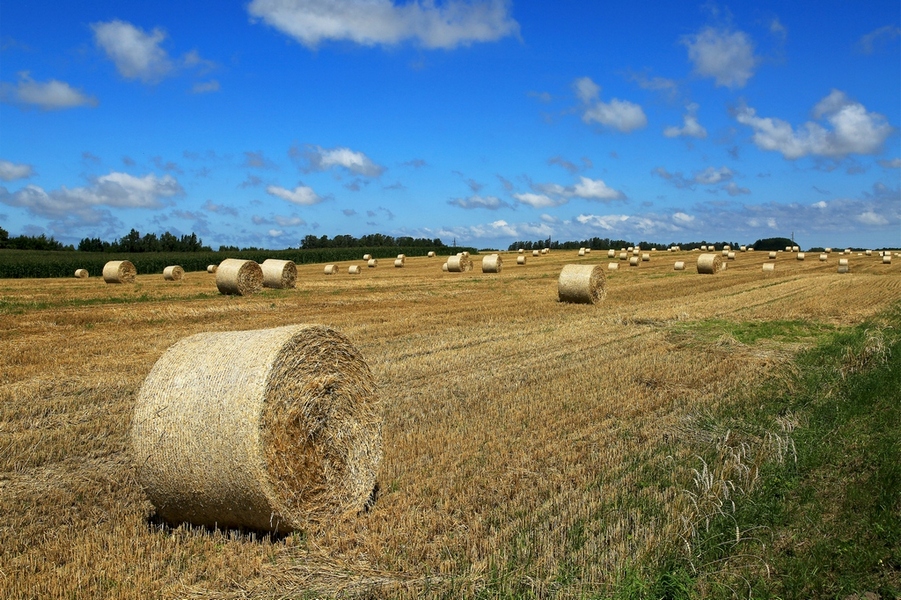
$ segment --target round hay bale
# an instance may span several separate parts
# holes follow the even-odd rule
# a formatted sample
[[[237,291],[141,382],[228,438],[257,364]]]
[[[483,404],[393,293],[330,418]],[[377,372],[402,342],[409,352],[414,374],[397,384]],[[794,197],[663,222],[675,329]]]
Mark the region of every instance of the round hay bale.
[[[721,252],[721,256],[726,257],[728,257],[729,251],[724,249]]]
[[[805,254],[804,252],[798,252],[796,256],[796,260],[801,261],[805,260],[806,255]]]
[[[634,246],[630,246],[625,250],[628,252],[632,252],[634,250]]]
[[[609,249],[607,253],[607,257],[610,258],[614,258],[616,257],[616,253],[615,250],[611,249]]]
[[[405,260],[406,258],[405,254],[398,254],[396,258],[400,260]]]
[[[620,261],[624,261],[628,259],[628,252],[620,252],[618,256],[618,258]]]
[[[260,265],[263,273],[263,286],[267,288],[282,289],[292,289],[296,287],[296,282],[297,272],[296,265],[293,261],[276,259],[267,259]]]
[[[887,254],[882,256],[882,264],[891,264],[892,258],[890,254]]]
[[[532,256],[535,257],[541,256],[539,250],[533,250],[532,252]]]
[[[638,256],[633,256],[629,258],[629,263],[630,267],[638,267],[640,263],[640,260]]]
[[[619,263],[612,262],[614,263],[608,263],[608,270],[618,270],[619,267]]]
[[[730,251],[726,253],[727,260],[735,260],[736,255],[734,251]]]
[[[394,260],[394,267],[397,268],[403,268],[404,266],[404,259],[398,258]]]
[[[119,261],[110,261],[105,264],[102,273],[104,281],[109,284],[118,283],[134,283],[137,272],[133,264],[127,260],[121,260]]]
[[[518,255],[517,258],[517,265],[525,265],[526,263],[526,256],[522,255]]]
[[[374,258],[370,258],[367,262],[367,267],[370,268],[376,268],[378,263],[378,260]]]
[[[348,268],[348,274],[353,275],[357,275],[361,274],[361,269],[359,265],[350,265]]]
[[[830,247],[828,247],[824,249],[825,253],[827,253],[827,254],[832,252],[832,248]]]
[[[361,354],[341,333],[322,325],[295,325],[273,329],[195,334],[174,344],[157,361],[138,392],[132,421],[131,442],[137,477],[160,517],[168,522],[221,527],[243,527],[272,532],[291,532],[317,522],[348,516],[362,510],[373,489],[381,456],[382,407],[371,372]]]
[[[541,250],[541,254],[544,255],[548,254],[549,253],[549,249],[547,248],[545,248]]]
[[[214,264],[209,264],[206,268],[207,273],[213,274],[217,272],[218,266]]]
[[[720,271],[723,267],[722,257],[717,254],[706,253],[699,255],[697,262],[697,272],[700,274],[715,274]]]
[[[840,264],[837,269],[837,272],[841,274],[849,273],[850,269],[849,265],[845,264],[844,265]]]
[[[683,261],[676,261],[674,264],[674,270],[679,271],[681,271],[685,269],[685,262]]]
[[[263,286],[263,274],[261,266],[252,260],[232,259],[225,259],[220,264],[216,274],[216,283],[219,293],[243,296],[259,292]]]
[[[762,268],[763,272],[768,273],[774,272],[775,268],[775,263],[763,263]]]
[[[706,252],[708,248],[707,247],[706,245],[701,245],[700,247],[700,251],[705,252]]]
[[[74,277],[79,278],[88,278],[89,274],[87,270],[85,269],[77,269],[74,273]]]
[[[578,251],[578,256],[585,256],[585,250],[586,249],[582,248]]]
[[[846,255],[850,255],[852,252],[851,248],[847,248],[844,250],[844,254]]]
[[[324,274],[327,275],[332,275],[336,273],[337,271],[337,266],[333,264],[327,264],[324,268]]]
[[[828,255],[825,253],[821,253],[819,256],[819,261],[827,261],[828,259]]]
[[[362,259],[366,261],[368,261],[372,259],[372,258],[371,254],[364,254]]]
[[[427,257],[432,258],[434,258],[436,255],[437,254],[433,251],[429,251],[427,254]]]
[[[770,253],[769,251],[768,258],[771,259],[776,259],[777,257],[777,252],[773,251],[771,251]]]
[[[163,272],[164,280],[171,281],[179,281],[183,279],[184,275],[184,269],[178,265],[174,265],[165,267]]]
[[[587,247],[585,249],[585,253],[588,254],[592,253],[591,252],[591,248]]]
[[[444,262],[442,266],[442,271],[444,272],[448,272],[449,270],[449,268],[447,262]]]
[[[637,248],[633,249],[632,254],[633,257],[639,257],[641,254],[640,248],[635,247]]]
[[[747,250],[747,246],[743,245],[742,244],[739,248],[739,251],[742,252],[746,252]]]
[[[731,245],[724,245],[722,249],[728,252],[728,251],[732,250]]]
[[[650,254],[648,253],[642,253],[641,258],[642,262],[646,262],[650,261]]]
[[[562,269],[558,281],[558,297],[561,302],[595,304],[601,302],[606,294],[606,276],[602,268],[598,265],[580,265],[566,264]]]
[[[483,273],[501,273],[502,269],[502,257],[498,254],[491,254],[486,256],[482,259],[481,266]]]
[[[447,263],[449,272],[464,272],[471,271],[473,267],[472,262],[468,256],[457,255],[449,257]]]
[[[524,253],[524,249],[520,248],[518,250],[518,254],[522,254]]]
[[[867,256],[871,256],[872,254],[872,250],[868,249],[863,253]]]
[[[849,266],[849,260],[844,258],[840,259],[839,258],[838,265],[841,266]]]

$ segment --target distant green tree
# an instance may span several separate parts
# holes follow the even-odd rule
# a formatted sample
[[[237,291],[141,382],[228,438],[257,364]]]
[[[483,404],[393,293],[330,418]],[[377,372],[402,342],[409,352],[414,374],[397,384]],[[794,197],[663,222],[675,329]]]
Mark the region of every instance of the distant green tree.
[[[770,238],[758,239],[752,246],[755,251],[773,251],[784,250],[785,247],[795,245],[791,239],[782,237]]]

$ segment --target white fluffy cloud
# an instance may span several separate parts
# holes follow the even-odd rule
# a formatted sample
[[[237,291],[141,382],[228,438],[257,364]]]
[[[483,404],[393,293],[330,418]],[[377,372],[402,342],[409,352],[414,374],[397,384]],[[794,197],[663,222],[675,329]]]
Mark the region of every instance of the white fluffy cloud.
[[[686,108],[686,113],[683,117],[683,127],[669,126],[663,132],[666,137],[693,137],[702,139],[707,137],[707,130],[697,121],[697,112],[699,105],[695,103],[691,103]]]
[[[512,195],[518,202],[529,205],[535,208],[546,208],[565,204],[571,198],[579,198],[605,202],[625,199],[625,195],[621,192],[610,187],[602,180],[580,176],[578,181],[575,185],[565,186],[555,183],[536,183],[531,185],[535,193],[517,193]]]
[[[414,40],[426,48],[452,48],[473,43],[494,41],[510,35],[518,35],[519,25],[509,14],[510,2],[506,0],[449,0],[438,5],[431,0],[418,0],[397,4],[390,0],[333,0],[326,2],[318,0],[254,0],[246,7],[251,16],[260,20],[311,48],[326,40],[345,40],[367,46],[396,44],[406,40]]]
[[[592,200],[611,200],[624,198],[624,194],[617,190],[613,189],[606,185],[604,181],[599,179],[594,180],[580,175],[580,182],[571,188],[567,188],[566,193],[572,196]]]
[[[544,208],[558,206],[566,202],[566,198],[553,198],[545,194],[525,193],[517,193],[512,195],[518,202],[537,208]]]
[[[596,122],[624,133],[647,126],[647,118],[640,105],[625,100],[613,99],[609,102],[604,102],[599,99],[600,87],[587,77],[582,77],[574,80],[573,87],[579,99],[582,103],[582,120],[586,123]]]
[[[334,167],[343,168],[357,175],[368,177],[378,177],[385,171],[385,167],[378,165],[362,152],[352,150],[345,147],[338,147],[329,149],[307,144],[304,148],[292,147],[290,153],[292,157],[300,159],[302,163],[301,167],[305,172],[318,171],[324,171]]]
[[[686,36],[681,41],[687,46],[689,59],[693,63],[695,72],[701,76],[714,78],[717,86],[733,89],[742,88],[753,75],[758,61],[754,54],[754,46],[748,35],[740,31],[732,32],[728,30],[709,27],[694,35]]]
[[[92,23],[96,43],[114,63],[119,73],[127,79],[139,79],[147,83],[158,82],[175,68],[166,51],[159,46],[166,38],[166,33],[157,27],[148,33],[130,23],[118,20],[106,22]]]
[[[814,119],[825,120],[828,126],[810,120],[796,130],[787,122],[776,118],[758,117],[754,109],[746,106],[740,107],[734,116],[738,122],[754,129],[753,141],[761,149],[781,152],[786,159],[795,159],[810,155],[817,155],[835,158],[841,158],[850,154],[874,154],[880,151],[883,144],[893,130],[883,115],[867,111],[863,105],[849,98],[840,90],[832,90],[830,94],[814,107],[813,113]]]
[[[97,106],[97,99],[73,88],[67,83],[52,79],[46,82],[33,81],[28,72],[20,72],[18,83],[14,84],[6,82],[0,83],[0,101],[23,105],[34,105],[43,110],[55,110],[71,108],[82,106]]]
[[[486,208],[484,209],[495,210],[505,207],[509,207],[509,204],[494,196],[485,196],[473,195],[466,198],[456,198],[447,202],[450,204],[462,208],[467,209]]]
[[[11,181],[31,177],[34,173],[33,167],[31,165],[21,164],[16,164],[9,161],[0,159],[0,178],[4,181]]]
[[[291,190],[273,185],[266,187],[266,192],[271,195],[293,203],[304,206],[310,206],[322,202],[323,198],[318,195],[313,189],[307,186],[300,185]]]

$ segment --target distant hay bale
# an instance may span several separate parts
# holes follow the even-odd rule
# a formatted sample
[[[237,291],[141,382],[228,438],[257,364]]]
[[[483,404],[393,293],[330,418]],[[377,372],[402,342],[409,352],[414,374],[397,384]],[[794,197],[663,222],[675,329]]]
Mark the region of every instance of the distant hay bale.
[[[769,251],[768,258],[771,259],[776,259],[777,257],[777,252],[773,251],[771,251],[770,253]]]
[[[586,247],[585,249],[585,253],[588,254],[592,253],[591,252],[591,248],[590,247]]]
[[[518,255],[520,256],[517,256],[517,265],[525,265],[526,263],[526,256],[522,255]]]
[[[849,273],[850,271],[850,266],[847,264],[839,264],[837,270],[838,273],[842,274]]]
[[[641,254],[640,248],[635,248],[634,250],[633,248],[632,255],[634,257],[639,257]]]
[[[251,260],[233,259],[225,259],[220,264],[216,274],[216,284],[220,293],[243,296],[259,292],[263,286],[263,272],[259,264]]]
[[[700,247],[700,251],[705,252],[707,251],[708,247],[705,245],[701,245]]]
[[[618,270],[619,266],[619,263],[613,262],[609,263],[608,264],[608,270]]]
[[[548,248],[544,248],[541,250],[541,254],[544,255],[548,254],[549,253],[549,249]]]
[[[725,249],[724,248],[721,252],[721,256],[726,257],[728,257],[729,251]]]
[[[844,258],[840,259],[839,258],[838,265],[841,266],[849,266],[849,260]]]
[[[535,257],[539,257],[540,255],[540,254],[539,250],[533,250],[532,252],[532,256]]]
[[[722,257],[718,254],[706,253],[699,255],[697,262],[697,272],[700,274],[715,274],[720,271],[723,267]]]
[[[728,252],[728,251],[732,250],[731,246],[729,245],[724,245],[722,249]]]
[[[611,249],[609,249],[607,253],[607,257],[610,258],[614,258],[616,257],[616,253],[615,250]]]
[[[558,281],[558,296],[560,302],[595,304],[601,302],[606,294],[606,276],[600,265],[582,265],[566,264],[562,269]]]
[[[362,259],[366,261],[368,261],[372,259],[372,258],[371,254],[364,254]]]
[[[730,251],[726,253],[727,260],[735,260],[736,255],[734,251]]]
[[[739,251],[742,252],[746,252],[747,250],[747,246],[743,245],[742,244],[739,248]]]
[[[851,248],[847,248],[844,250],[844,254],[846,255],[850,255],[852,252]]]
[[[88,278],[89,274],[87,270],[85,269],[77,269],[74,273],[74,277],[79,278]]]
[[[427,257],[432,258],[434,258],[436,255],[437,254],[433,251],[429,251],[427,254]]]
[[[620,252],[618,256],[618,258],[620,261],[624,261],[628,259],[628,253],[626,252]]]
[[[650,254],[648,253],[642,253],[641,258],[642,262],[646,262],[650,261]]]
[[[406,258],[405,254],[398,254],[396,258],[400,260],[405,260]]]
[[[634,246],[630,246],[626,248],[627,253],[628,252],[632,252],[634,250]]]
[[[765,273],[770,272],[774,272],[775,268],[775,263],[763,263],[762,268],[762,269]]]
[[[827,253],[827,254],[832,252],[832,248],[830,247],[828,247],[824,249],[825,253]]]
[[[582,248],[578,251],[578,256],[585,256],[585,250],[586,249]]]
[[[638,267],[640,263],[640,258],[637,256],[633,256],[629,258],[629,263],[630,267]]]
[[[207,274],[208,273],[212,274],[216,273],[218,266],[214,264],[211,264],[206,267]]]
[[[871,256],[872,254],[872,250],[867,249],[866,251],[865,249],[865,255],[867,256]]]
[[[674,270],[679,271],[681,271],[685,269],[685,262],[683,261],[676,261],[674,264]]]
[[[828,259],[828,255],[824,253],[821,253],[819,256],[819,261],[827,261]]]
[[[519,254],[523,254],[524,253],[524,249],[520,248],[519,247],[518,252]]]
[[[105,264],[103,268],[102,275],[105,282],[109,284],[120,283],[134,283],[137,272],[133,264],[127,260],[120,260],[118,261],[110,261]]]
[[[805,260],[806,255],[805,254],[804,252],[798,252],[796,256],[796,260],[801,261]]]
[[[466,272],[471,271],[473,267],[472,262],[468,256],[450,256],[447,262],[449,272]]]
[[[178,341],[161,356],[143,382],[136,399],[130,437],[136,476],[160,518],[172,524],[188,523],[213,527],[239,527],[272,532],[289,532],[307,528],[312,523],[344,518],[361,511],[372,494],[382,453],[382,407],[371,372],[360,352],[339,332],[321,325],[293,325],[274,329],[200,333]]]
[[[785,252],[791,252],[792,250],[792,246],[786,246],[785,248]]]
[[[502,257],[498,254],[491,254],[482,258],[481,267],[483,273],[500,273],[502,270]]]
[[[449,270],[449,268],[447,262],[444,262],[442,266],[442,271],[444,272],[448,272]]]
[[[403,268],[404,266],[404,260],[399,258],[396,258],[394,262],[394,267],[397,268]]]
[[[348,268],[348,274],[353,275],[357,275],[361,274],[361,269],[359,265],[350,265]]]
[[[378,263],[378,260],[374,258],[370,258],[367,262],[367,267],[370,268],[376,268]]]
[[[337,269],[336,265],[332,264],[327,264],[324,268],[324,274],[327,275],[332,275],[336,273]]]
[[[280,289],[292,289],[296,287],[296,282],[297,272],[296,265],[293,261],[276,259],[267,259],[260,265],[263,273],[263,286],[267,288]]]
[[[891,254],[887,254],[882,256],[882,264],[891,264],[892,258]]]
[[[792,247],[792,251],[795,252],[800,252],[800,247],[796,245],[795,245],[793,246]]]
[[[164,280],[171,281],[181,281],[184,276],[184,269],[178,265],[174,265],[165,267],[163,272]]]

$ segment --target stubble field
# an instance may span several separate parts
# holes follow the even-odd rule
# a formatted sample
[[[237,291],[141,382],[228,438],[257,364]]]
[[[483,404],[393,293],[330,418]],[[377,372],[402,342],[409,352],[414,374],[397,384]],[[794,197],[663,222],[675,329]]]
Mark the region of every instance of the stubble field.
[[[215,275],[192,271],[180,282],[166,282],[161,275],[139,275],[135,285],[105,285],[101,278],[0,280],[0,588],[12,598],[276,597],[355,596],[604,596],[632,573],[683,547],[690,555],[692,533],[723,500],[717,482],[738,481],[734,461],[778,460],[786,451],[793,425],[789,417],[744,454],[709,466],[710,485],[696,448],[723,442],[724,432],[710,428],[708,416],[727,404],[740,406],[748,391],[790,372],[793,355],[830,331],[859,323],[901,300],[901,259],[884,266],[877,257],[850,255],[851,274],[838,274],[836,253],[825,263],[780,252],[775,273],[763,274],[764,252],[738,253],[725,271],[709,277],[695,273],[696,253],[656,252],[636,269],[596,251],[585,257],[561,249],[517,267],[514,253],[504,253],[501,274],[472,273],[442,273],[442,258],[410,258],[402,270],[385,264],[352,277],[343,262],[334,276],[322,275],[322,265],[299,266],[297,290],[269,290],[251,297],[225,297],[216,292]],[[136,393],[156,360],[175,342],[197,332],[266,328],[295,323],[320,323],[339,329],[362,351],[377,381],[385,406],[382,461],[373,508],[348,521],[313,524],[303,533],[275,539],[247,532],[160,526],[133,474],[128,435]],[[558,303],[557,277],[563,264],[620,262],[620,270],[608,272],[606,300],[595,306]],[[685,272],[673,272],[675,260],[686,260]]]

